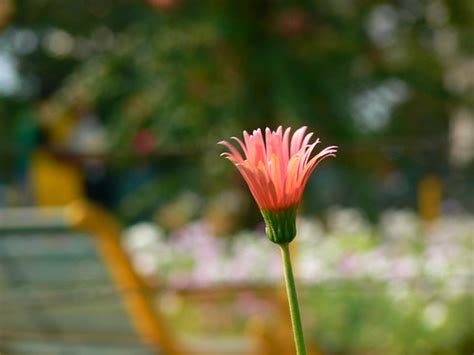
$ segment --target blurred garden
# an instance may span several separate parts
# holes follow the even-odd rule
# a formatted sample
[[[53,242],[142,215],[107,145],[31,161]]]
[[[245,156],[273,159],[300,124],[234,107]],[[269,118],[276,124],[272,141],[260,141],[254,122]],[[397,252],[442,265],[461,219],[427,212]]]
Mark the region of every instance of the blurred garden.
[[[474,2],[470,0],[353,1],[349,0],[302,1],[80,0],[0,0],[0,354],[293,354],[287,302],[282,296],[282,267],[277,248],[266,237],[262,217],[241,175],[220,155],[225,149],[216,142],[254,129],[307,126],[325,146],[338,145],[337,159],[324,160],[310,179],[297,215],[298,236],[291,245],[309,354],[398,355],[471,354],[474,350]]]

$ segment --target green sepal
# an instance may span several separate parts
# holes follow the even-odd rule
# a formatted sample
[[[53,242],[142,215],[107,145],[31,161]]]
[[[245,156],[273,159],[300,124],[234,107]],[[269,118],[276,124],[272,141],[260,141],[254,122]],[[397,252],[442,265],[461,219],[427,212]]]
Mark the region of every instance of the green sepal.
[[[276,211],[265,210],[261,210],[261,213],[264,219],[266,227],[266,234],[269,240],[277,244],[282,244],[291,242],[295,238],[296,234],[296,206],[287,209]]]

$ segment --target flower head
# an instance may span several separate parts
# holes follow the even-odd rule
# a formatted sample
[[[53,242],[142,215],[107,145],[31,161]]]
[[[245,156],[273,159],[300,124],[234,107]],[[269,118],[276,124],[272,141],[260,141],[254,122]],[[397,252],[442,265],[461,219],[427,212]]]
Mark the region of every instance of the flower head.
[[[260,129],[255,130],[251,135],[244,131],[244,142],[238,138],[232,136],[232,139],[238,142],[243,151],[244,156],[232,145],[226,141],[218,142],[227,147],[230,151],[221,154],[233,162],[247,183],[260,209],[274,211],[284,210],[298,205],[300,201],[305,187],[311,174],[321,160],[329,156],[335,156],[337,146],[331,146],[324,149],[319,153],[311,158],[311,154],[316,146],[320,141],[318,137],[315,142],[309,143],[313,133],[306,134],[306,127],[299,128],[291,137],[291,128],[288,128],[283,132],[281,125],[277,130],[272,132],[269,128],[265,128],[265,140]]]
[[[254,130],[252,134],[243,131],[243,141],[236,137],[232,137],[241,147],[243,154],[231,144],[225,140],[218,143],[227,146],[229,152],[221,153],[236,166],[245,180],[262,213],[267,225],[267,235],[269,227],[278,229],[282,225],[288,225],[288,221],[294,219],[296,209],[301,199],[305,187],[312,173],[321,160],[329,156],[334,156],[337,150],[336,146],[327,147],[311,158],[311,155],[316,145],[320,143],[319,137],[314,142],[310,142],[313,133],[306,134],[307,127],[301,127],[291,135],[291,128],[283,130],[281,126],[276,131],[272,131],[268,128],[265,129],[265,137],[260,129]],[[294,225],[292,220],[289,224]]]

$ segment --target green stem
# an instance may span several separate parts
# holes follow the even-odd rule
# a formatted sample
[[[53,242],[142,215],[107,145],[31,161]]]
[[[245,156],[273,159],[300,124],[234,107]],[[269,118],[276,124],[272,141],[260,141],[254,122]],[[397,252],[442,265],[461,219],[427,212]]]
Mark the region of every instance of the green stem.
[[[281,251],[284,264],[285,280],[292,324],[297,355],[306,355],[306,350],[302,325],[299,308],[296,289],[292,268],[288,243],[279,244]]]

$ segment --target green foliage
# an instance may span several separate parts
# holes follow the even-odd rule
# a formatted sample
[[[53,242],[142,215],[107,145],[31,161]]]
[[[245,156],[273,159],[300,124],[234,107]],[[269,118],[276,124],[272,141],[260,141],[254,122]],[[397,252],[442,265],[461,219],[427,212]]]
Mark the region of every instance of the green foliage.
[[[402,193],[404,200],[414,205],[412,189],[420,175],[431,173],[448,175],[447,147],[449,119],[458,107],[472,104],[474,98],[469,93],[472,83],[462,84],[466,74],[459,65],[472,50],[473,17],[470,0],[450,1],[383,3],[373,0],[355,3],[344,1],[301,2],[291,6],[279,2],[253,1],[170,1],[169,6],[155,1],[105,0],[66,3],[58,0],[40,1],[23,0],[17,3],[16,16],[4,34],[4,42],[10,41],[16,30],[32,30],[39,44],[33,52],[18,54],[10,46],[27,89],[0,100],[0,113],[10,121],[2,131],[6,138],[15,132],[17,119],[26,106],[35,111],[37,102],[47,98],[47,103],[61,111],[71,111],[83,106],[92,107],[107,128],[108,163],[125,169],[136,164],[137,153],[133,142],[142,129],[152,133],[156,142],[148,164],[158,164],[169,158],[189,159],[195,162],[194,170],[202,179],[199,193],[218,191],[230,181],[224,162],[216,163],[217,149],[214,142],[247,129],[266,126],[306,124],[327,142],[341,145],[338,163],[370,182],[374,174],[379,178],[393,171],[400,171],[408,177],[409,188]],[[380,191],[367,189],[360,197],[345,191],[344,196],[359,201],[370,209],[372,196]],[[67,47],[54,47],[49,40],[57,31]],[[4,150],[17,154],[8,141]]]

